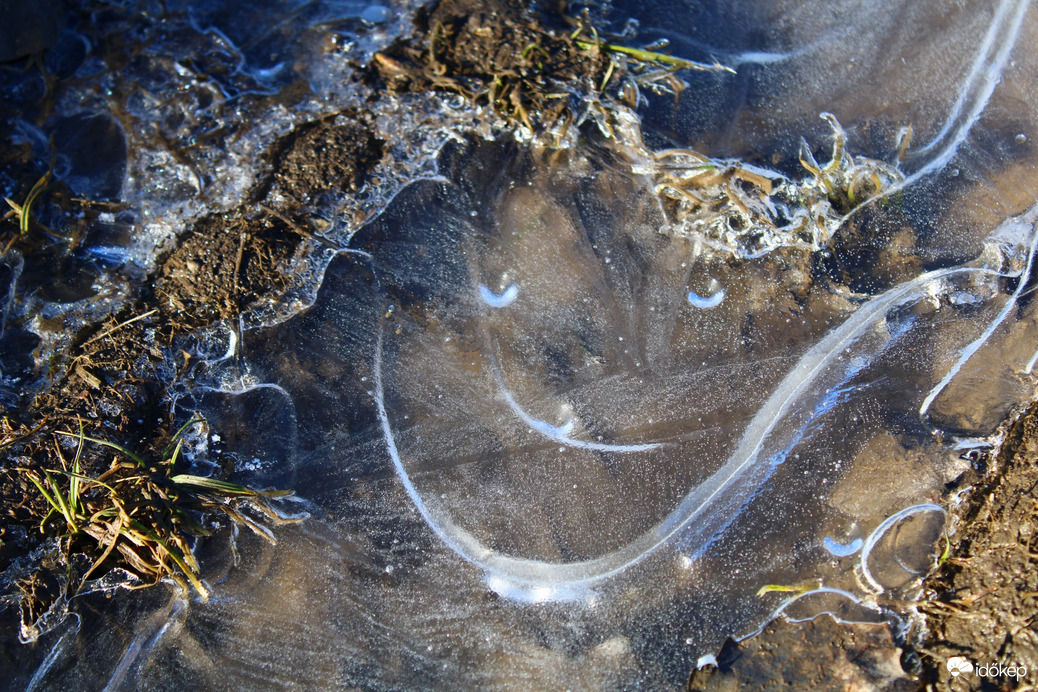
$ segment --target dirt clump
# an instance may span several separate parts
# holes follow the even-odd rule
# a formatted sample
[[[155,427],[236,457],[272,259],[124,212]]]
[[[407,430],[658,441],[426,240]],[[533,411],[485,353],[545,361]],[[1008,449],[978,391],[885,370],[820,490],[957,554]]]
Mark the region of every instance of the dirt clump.
[[[918,647],[925,669],[923,680],[942,689],[953,683],[947,663],[952,657],[963,657],[977,668],[973,674],[956,676],[955,689],[1007,689],[1038,684],[1038,492],[1038,404],[1033,404],[1008,427],[999,450],[983,463],[988,468],[980,481],[969,489],[954,511],[956,528],[947,558],[939,570],[924,582],[928,598],[919,606],[925,617],[926,633]]]
[[[429,10],[420,10],[416,16],[414,37],[397,42],[374,57],[374,72],[385,81],[390,91],[415,91],[432,88],[457,92],[478,103],[489,105],[508,120],[526,125],[531,129],[549,127],[571,110],[571,98],[578,100],[581,94],[605,90],[609,83],[622,80],[622,70],[617,70],[605,52],[578,40],[580,22],[555,11],[536,12],[529,4],[513,0],[496,0],[488,3],[475,0],[444,0]]]
[[[281,190],[301,204],[309,204],[317,197],[328,192],[353,193],[360,188],[368,172],[382,158],[384,143],[376,137],[370,126],[361,120],[338,117],[326,118],[301,126],[278,142],[273,149],[273,178]]]
[[[232,319],[264,300],[273,300],[288,284],[292,258],[301,239],[299,235],[285,230],[285,223],[270,215],[248,218],[239,211],[232,214],[206,217],[200,220],[180,245],[173,251],[162,265],[156,285],[156,304],[177,331],[208,326],[218,321]],[[166,338],[172,338],[173,332],[167,330]]]
[[[890,628],[837,623],[825,615],[804,623],[773,621],[757,636],[737,644],[730,640],[716,656],[717,663],[692,672],[689,690],[764,690],[808,686],[814,689],[949,690],[996,690],[1024,688],[1038,684],[1038,495],[1038,403],[1034,403],[1005,426],[1000,446],[991,453],[976,456],[973,467],[948,490],[961,495],[949,508],[952,529],[943,560],[923,582],[923,598],[918,602],[900,604],[913,626],[892,636]],[[974,667],[953,677],[948,662],[957,657]]]

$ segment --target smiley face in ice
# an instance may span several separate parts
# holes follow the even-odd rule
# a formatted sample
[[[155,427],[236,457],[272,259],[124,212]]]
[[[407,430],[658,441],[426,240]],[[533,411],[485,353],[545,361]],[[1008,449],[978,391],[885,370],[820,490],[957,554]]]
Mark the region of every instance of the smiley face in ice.
[[[819,501],[827,477],[847,470],[833,450],[867,445],[867,428],[854,441],[839,432],[844,421],[875,408],[875,403],[847,403],[858,396],[853,381],[870,382],[869,367],[922,321],[907,315],[966,280],[997,281],[996,271],[977,267],[951,268],[918,276],[856,305],[811,278],[808,250],[779,251],[738,261],[707,250],[690,238],[666,233],[658,198],[635,176],[610,169],[558,178],[548,169],[540,177],[508,185],[483,212],[437,210],[437,227],[420,226],[371,247],[383,303],[374,363],[377,416],[393,465],[408,495],[434,533],[460,556],[484,569],[488,585],[511,598],[534,601],[589,598],[602,583],[652,556],[667,553],[679,564],[691,564],[740,516],[778,467],[794,456],[814,459],[788,495]],[[916,387],[925,401],[903,404],[923,415],[958,368],[953,363],[948,378]],[[899,377],[933,378],[928,363],[907,350],[895,357],[905,359]],[[872,384],[860,397],[890,399]]]
[[[762,299],[755,289],[788,294],[792,273],[777,281],[768,263],[726,271],[726,264],[709,259],[693,241],[662,234],[659,206],[635,179],[609,172],[560,184],[555,179],[510,186],[482,224],[461,213],[455,223],[379,249],[386,309],[377,351],[376,394],[380,421],[396,470],[415,504],[437,535],[461,555],[485,568],[490,584],[520,598],[570,597],[647,555],[702,513],[737,476],[729,456],[781,375],[776,361],[792,362],[793,345],[825,328],[808,320],[790,321],[789,301]],[[632,200],[624,209],[608,211],[599,201],[621,193]],[[704,541],[725,522],[699,522]],[[781,320],[782,344],[763,334]]]

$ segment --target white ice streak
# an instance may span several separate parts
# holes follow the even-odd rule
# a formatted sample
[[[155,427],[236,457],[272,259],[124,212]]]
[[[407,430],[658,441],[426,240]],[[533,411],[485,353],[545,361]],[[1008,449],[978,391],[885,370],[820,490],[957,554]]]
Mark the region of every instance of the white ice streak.
[[[786,615],[785,611],[795,603],[807,597],[822,594],[831,594],[848,600],[863,609],[872,611],[881,616],[886,615],[880,607],[866,602],[852,593],[841,589],[823,586],[801,593],[797,594],[787,599],[754,631],[738,639],[741,643],[760,634],[767,625],[781,616],[789,622],[802,622],[811,620],[824,614],[829,614],[835,621],[847,624],[880,624],[876,621],[862,620],[848,620],[830,611],[825,610],[817,612],[806,618],[796,618]]]
[[[482,569],[488,584],[498,593],[520,601],[566,600],[592,599],[594,585],[638,563],[665,544],[681,539],[683,551],[697,552],[710,543],[766,479],[772,468],[765,451],[767,447],[781,447],[803,427],[794,425],[776,436],[776,430],[803,400],[824,396],[830,384],[823,374],[837,367],[836,380],[841,376],[838,364],[844,353],[866,334],[878,335],[874,328],[893,308],[928,296],[933,284],[954,276],[997,273],[990,269],[967,267],[944,269],[926,273],[873,298],[806,353],[754,416],[728,461],[708,479],[691,490],[662,522],[626,545],[604,556],[579,562],[557,563],[512,557],[485,546],[470,533],[453,522],[442,508],[428,503],[415,486],[403,464],[386,410],[382,376],[382,331],[380,327],[375,353],[374,372],[378,416],[393,465],[409,497],[437,537],[458,555]],[[538,422],[541,433],[559,441],[579,442],[562,434],[564,426],[551,426],[528,415],[502,386],[510,405],[529,425]],[[888,335],[884,343],[872,345],[872,353],[885,349],[893,337]],[[647,447],[630,445],[635,449],[622,451],[642,451]],[[584,443],[589,449],[601,449],[599,445]],[[607,451],[621,451],[609,445]],[[716,507],[724,499],[724,507]]]
[[[1032,271],[1038,239],[1038,203],[1019,216],[1011,218],[1004,222],[994,235],[1000,236],[1006,235],[1005,230],[1030,225],[1030,238],[1026,266],[1023,271],[1016,289],[997,316],[988,326],[980,337],[964,348],[959,358],[934,388],[928,393],[919,410],[921,416],[925,420],[933,402],[959,372],[963,366],[989,339],[998,327],[1015,308],[1018,300],[1023,292]],[[1003,276],[1015,276],[1007,273]]]
[[[938,505],[930,503],[922,503],[905,508],[887,518],[867,538],[861,551],[859,566],[863,579],[878,593],[884,592],[884,588],[873,576],[868,566],[868,562],[871,552],[887,531],[904,520],[916,514],[927,512],[933,512],[946,515],[946,511]]]
[[[999,5],[985,35],[969,72],[959,91],[957,98],[941,130],[916,153],[925,153],[937,147],[948,135],[968,104],[969,110],[966,117],[967,127],[977,120],[1000,79],[1005,60],[1014,45],[1024,12],[1029,4],[1028,0],[1003,0]]]
[[[498,294],[494,292],[483,284],[479,286],[479,292],[482,299],[488,306],[495,308],[503,308],[508,306],[517,298],[519,291],[518,286],[514,283],[507,286],[502,293]]]
[[[147,653],[152,650],[155,646],[171,628],[178,628],[186,611],[187,600],[180,595],[175,595],[170,601],[166,608],[156,611],[143,626],[139,627],[139,633],[129,644],[103,691],[123,689],[128,681],[134,678],[132,668]]]
[[[534,418],[520,406],[506,386],[498,369],[494,367],[495,375],[500,392],[511,410],[527,424],[533,430],[555,441],[570,447],[587,450],[607,452],[639,452],[652,450],[661,447],[661,443],[631,444],[617,444],[590,442],[577,439],[569,436],[573,429],[573,420],[571,419],[559,426],[555,426],[543,420]]]
[[[1029,0],[1003,0],[998,7],[972,65],[970,72],[961,87],[956,101],[942,127],[932,140],[915,153],[925,154],[939,148],[939,152],[905,179],[899,187],[903,187],[926,175],[941,169],[952,159],[985,108],[1001,78],[1008,56],[1015,44],[1024,14],[1030,4]]]

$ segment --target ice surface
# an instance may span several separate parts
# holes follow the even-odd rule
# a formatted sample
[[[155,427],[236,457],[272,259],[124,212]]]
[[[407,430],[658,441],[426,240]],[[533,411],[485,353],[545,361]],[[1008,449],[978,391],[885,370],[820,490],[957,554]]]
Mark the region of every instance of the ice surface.
[[[1032,279],[1038,217],[1035,141],[1038,16],[1027,2],[949,8],[925,3],[728,3],[709,15],[674,11],[670,3],[615,5],[611,16],[641,19],[640,41],[667,35],[675,53],[737,65],[737,75],[691,75],[680,100],[651,96],[642,135],[653,152],[630,141],[559,151],[472,139],[445,147],[435,177],[409,185],[329,263],[313,304],[280,324],[247,330],[183,406],[203,410],[252,484],[294,487],[314,518],[277,531],[277,546],[224,532],[201,547],[214,597],[207,603],[142,594],[109,617],[122,625],[81,631],[107,644],[108,655],[62,667],[43,660],[40,681],[106,681],[112,688],[185,686],[524,687],[612,688],[681,686],[696,660],[779,615],[800,619],[826,611],[853,622],[891,622],[877,595],[911,598],[945,528],[940,494],[968,465],[963,451],[985,443],[1010,408],[1031,395],[1038,338]],[[845,151],[887,162],[887,194],[845,208],[799,191],[782,202],[825,215],[815,237],[757,233],[714,234],[691,207],[677,215],[659,181],[674,174],[674,149],[747,159],[747,170],[804,187],[821,183],[800,165],[801,135],[822,169],[834,145],[827,112],[846,130]],[[705,39],[733,34],[726,47]]]

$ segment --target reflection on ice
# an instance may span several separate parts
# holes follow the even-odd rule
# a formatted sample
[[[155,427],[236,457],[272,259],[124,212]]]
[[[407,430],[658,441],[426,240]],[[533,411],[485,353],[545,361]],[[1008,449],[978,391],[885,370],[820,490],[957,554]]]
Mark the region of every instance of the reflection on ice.
[[[827,536],[823,539],[823,544],[826,550],[831,554],[837,557],[845,557],[856,554],[862,547],[864,543],[861,538],[856,538],[846,544],[842,544]]]
[[[519,291],[518,286],[514,284],[510,284],[499,294],[495,293],[485,286],[481,284],[479,287],[480,296],[487,305],[494,308],[502,308],[511,304],[517,298]]]
[[[711,295],[701,296],[692,291],[689,292],[688,297],[689,303],[696,307],[704,309],[708,309],[716,307],[724,300],[725,294],[724,290],[720,288],[718,284],[715,280],[711,279],[710,284]]]

